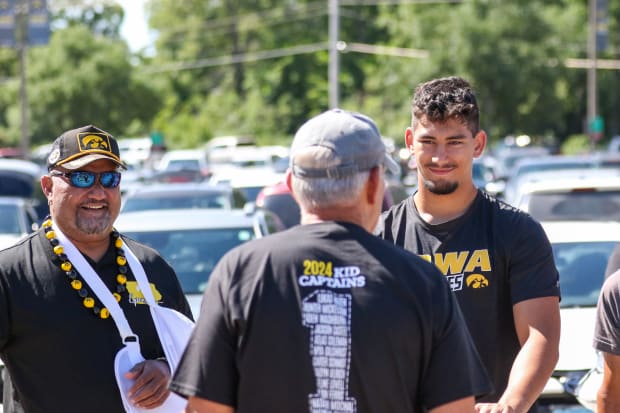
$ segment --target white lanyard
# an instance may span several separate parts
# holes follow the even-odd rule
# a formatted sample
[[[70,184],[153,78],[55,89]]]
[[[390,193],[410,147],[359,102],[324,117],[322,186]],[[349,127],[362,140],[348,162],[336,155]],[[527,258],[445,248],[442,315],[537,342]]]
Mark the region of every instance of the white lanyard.
[[[125,316],[121,308],[116,299],[91,266],[84,257],[69,239],[64,235],[60,229],[54,228],[55,233],[69,260],[87,283],[98,298],[109,311],[118,329],[124,344],[138,340],[137,335],[133,333]],[[130,267],[147,303],[151,306],[157,305],[152,294],[146,275],[142,266],[128,246],[123,242],[124,251]]]

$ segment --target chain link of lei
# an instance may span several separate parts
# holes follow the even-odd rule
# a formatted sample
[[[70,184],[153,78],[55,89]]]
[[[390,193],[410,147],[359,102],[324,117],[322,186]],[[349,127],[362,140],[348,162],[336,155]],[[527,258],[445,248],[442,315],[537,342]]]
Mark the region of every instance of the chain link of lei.
[[[57,238],[52,226],[52,220],[48,217],[43,223],[46,238],[50,241],[54,252],[61,262],[60,266],[70,283],[71,288],[75,290],[82,301],[83,306],[88,309],[92,310],[93,314],[102,319],[106,319],[110,317],[110,311],[105,307],[97,304],[94,298],[89,295],[88,291],[84,286],[85,283],[81,280],[79,274],[73,267],[67,256],[64,252],[64,249]],[[128,268],[120,237],[119,231],[113,230],[112,235],[117,254],[116,261],[118,268],[118,273],[116,277],[117,284],[116,291],[112,294],[119,303],[122,295],[121,294],[126,291],[127,273]]]

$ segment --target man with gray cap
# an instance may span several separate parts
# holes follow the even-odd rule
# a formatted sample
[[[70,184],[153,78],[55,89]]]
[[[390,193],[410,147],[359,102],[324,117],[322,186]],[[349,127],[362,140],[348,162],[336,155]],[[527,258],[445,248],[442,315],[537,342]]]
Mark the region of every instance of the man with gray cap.
[[[65,132],[55,140],[47,160],[48,174],[41,178],[41,186],[50,206],[50,215],[39,230],[13,246],[0,252],[0,356],[5,364],[12,382],[12,389],[4,400],[5,413],[17,412],[20,404],[26,413],[73,412],[121,413],[139,408],[141,412],[160,406],[167,400],[170,372],[149,309],[134,277],[135,270],[142,266],[157,302],[190,316],[191,312],[172,268],[153,250],[119,234],[113,227],[120,210],[120,172],[124,167],[116,141],[110,134],[94,126],[90,125]],[[137,343],[144,361],[120,367],[116,356],[130,342]],[[134,335],[122,338],[116,325],[122,312]],[[118,380],[128,380],[129,391],[121,393]],[[125,256],[138,259],[128,262]]]
[[[379,216],[384,189],[384,169],[396,166],[387,155],[379,131],[372,120],[362,114],[331,109],[307,121],[296,133],[291,149],[291,161],[286,180],[301,208],[301,224],[288,230],[246,243],[225,255],[216,266],[208,283],[197,325],[171,383],[171,390],[189,399],[186,412],[215,413],[244,412],[339,412],[343,413],[388,412],[474,412],[474,396],[489,391],[487,378],[447,283],[433,266],[421,259],[372,235]]]

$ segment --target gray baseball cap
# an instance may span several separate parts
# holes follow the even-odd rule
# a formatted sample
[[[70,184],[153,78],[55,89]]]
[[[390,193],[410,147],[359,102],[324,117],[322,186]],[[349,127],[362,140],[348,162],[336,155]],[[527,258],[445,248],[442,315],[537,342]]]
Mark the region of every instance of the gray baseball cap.
[[[295,135],[290,152],[290,167],[294,176],[304,178],[341,178],[353,175],[359,172],[367,171],[379,165],[385,165],[388,170],[396,175],[401,171],[398,165],[387,153],[378,128],[372,119],[362,114],[338,109],[332,109],[310,119],[301,126]],[[321,155],[317,156],[319,147]]]

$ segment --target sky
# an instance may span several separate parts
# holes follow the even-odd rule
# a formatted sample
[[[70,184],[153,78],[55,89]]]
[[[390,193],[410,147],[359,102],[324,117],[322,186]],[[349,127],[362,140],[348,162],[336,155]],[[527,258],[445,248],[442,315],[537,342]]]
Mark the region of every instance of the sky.
[[[115,0],[123,7],[125,14],[125,18],[120,30],[121,32],[121,36],[126,39],[131,51],[137,51],[152,44],[152,40],[149,36],[145,13],[144,12],[144,6],[147,0]]]

